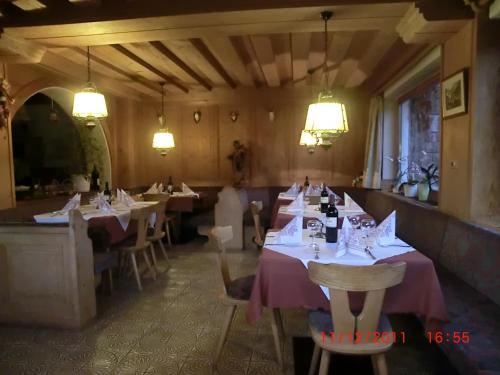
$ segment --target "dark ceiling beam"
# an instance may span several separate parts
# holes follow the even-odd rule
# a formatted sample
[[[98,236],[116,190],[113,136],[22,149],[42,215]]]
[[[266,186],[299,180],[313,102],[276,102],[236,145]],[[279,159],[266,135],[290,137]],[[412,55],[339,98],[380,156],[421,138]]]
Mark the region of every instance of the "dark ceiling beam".
[[[138,56],[128,50],[120,44],[112,44],[110,46],[140,65],[147,69],[151,72],[155,74],[165,80],[165,82],[174,86],[175,86],[186,93],[188,93],[189,89],[180,83],[176,81],[173,77],[169,76],[153,66]]]
[[[209,91],[211,91],[212,87],[205,79],[198,74],[176,55],[167,47],[159,41],[153,41],[149,43],[155,48],[163,55],[170,60],[194,79]]]
[[[66,24],[131,19],[150,17],[185,15],[204,13],[239,11],[263,9],[274,9],[323,6],[328,7],[340,5],[395,3],[404,3],[408,0],[281,0],[248,0],[244,1],[224,0],[213,1],[199,0],[168,1],[162,0],[150,0],[119,2],[119,3],[111,0],[102,2],[87,1],[73,4],[76,11],[62,14],[55,9],[39,12],[26,12],[18,17],[7,17],[0,21],[0,27],[12,27]]]
[[[3,16],[1,20],[0,18],[0,23],[1,23],[3,19],[10,18],[8,19],[23,17],[27,12],[16,6],[11,2],[9,1],[0,1],[0,11]]]
[[[233,79],[226,71],[222,65],[212,53],[202,40],[198,38],[190,39],[190,41],[192,44],[198,51],[211,65],[217,72],[225,81],[231,88],[235,89],[237,86],[236,82]]]
[[[161,93],[160,87],[149,82],[141,79],[136,76],[121,69],[115,65],[110,63],[103,59],[95,55],[90,54],[90,59],[95,62],[131,80],[144,86],[151,90]],[[87,52],[79,48],[75,47],[74,46],[73,50],[81,55],[85,57],[87,56]]]

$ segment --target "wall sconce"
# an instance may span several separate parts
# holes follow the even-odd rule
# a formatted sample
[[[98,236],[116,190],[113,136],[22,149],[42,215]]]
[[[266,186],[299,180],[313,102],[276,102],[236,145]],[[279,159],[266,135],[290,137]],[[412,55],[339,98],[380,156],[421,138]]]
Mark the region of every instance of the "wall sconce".
[[[274,110],[270,110],[268,113],[269,118],[269,122],[273,123],[275,119],[275,114]]]
[[[200,110],[196,110],[193,114],[193,117],[196,124],[198,124],[201,120],[201,112]]]
[[[237,121],[239,116],[239,112],[237,111],[232,111],[230,114],[230,118],[232,122],[236,122]]]

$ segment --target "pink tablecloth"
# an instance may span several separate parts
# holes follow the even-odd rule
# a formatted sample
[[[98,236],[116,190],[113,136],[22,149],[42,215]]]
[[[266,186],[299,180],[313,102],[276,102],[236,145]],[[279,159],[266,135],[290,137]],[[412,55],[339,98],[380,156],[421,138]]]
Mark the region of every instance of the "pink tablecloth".
[[[136,224],[132,220],[125,231],[118,220],[115,216],[104,216],[102,217],[96,217],[89,219],[88,223],[89,227],[104,227],[110,236],[110,244],[116,244],[122,241],[137,232]]]
[[[275,222],[277,218],[279,212],[279,208],[284,205],[288,205],[294,200],[286,199],[282,199],[278,197],[276,200],[274,205],[273,208],[271,219],[271,228],[280,228],[275,226]]]
[[[329,302],[319,286],[309,280],[308,272],[300,260],[264,248],[263,252],[260,258],[255,280],[247,310],[247,320],[254,325],[260,318],[264,307],[275,308],[292,308],[303,307],[313,309],[321,308],[329,311]],[[390,263],[405,261],[407,265],[406,273],[402,283],[388,290],[385,297],[383,308],[384,313],[414,313],[425,318],[426,328],[431,329],[438,327],[440,323],[448,321],[448,317],[440,285],[432,261],[417,250],[380,261]],[[351,306],[356,309],[362,307],[362,295],[353,293],[351,300]]]
[[[203,199],[203,193],[198,193],[199,195],[198,197],[194,196],[176,196],[174,195],[169,197],[167,201],[166,208],[167,211],[186,212],[193,212],[194,204],[195,200]]]

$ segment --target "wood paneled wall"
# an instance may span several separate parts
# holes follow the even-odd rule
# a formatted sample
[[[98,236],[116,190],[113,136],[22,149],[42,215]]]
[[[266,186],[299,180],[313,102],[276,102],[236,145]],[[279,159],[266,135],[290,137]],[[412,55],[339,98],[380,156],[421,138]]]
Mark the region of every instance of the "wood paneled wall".
[[[249,149],[248,184],[252,186],[287,185],[294,181],[302,182],[307,174],[315,182],[323,181],[335,185],[348,184],[362,171],[367,117],[367,99],[361,92],[352,92],[343,95],[347,107],[350,129],[349,133],[336,141],[330,150],[317,149],[311,156],[304,147],[298,145],[300,132],[304,125],[308,104],[313,96],[307,91],[261,89],[245,90],[241,89],[222,93],[217,92],[187,101],[170,98],[166,106],[167,125],[175,137],[176,147],[163,158],[151,146],[153,135],[158,126],[157,115],[160,108],[159,103],[124,103],[117,101],[115,120],[117,152],[116,157],[116,184],[127,187],[150,184],[155,181],[164,181],[170,174],[176,183],[183,181],[188,184],[212,186],[232,183],[231,163],[227,157],[232,151],[233,140],[239,140]],[[196,125],[192,113],[199,109],[202,114],[201,121]],[[231,122],[230,111],[238,111],[239,115],[237,122]],[[274,123],[269,120],[269,110],[275,113]],[[123,108],[124,104],[139,108]]]
[[[441,162],[439,206],[443,211],[461,218],[470,218],[471,186],[471,151],[470,147],[471,117],[469,113],[442,121]],[[458,33],[452,37],[443,45],[442,56],[442,78],[446,78],[462,69],[471,67],[473,62],[473,22],[470,22]],[[474,94],[472,90],[469,94],[469,105]],[[469,77],[471,83],[474,77]]]

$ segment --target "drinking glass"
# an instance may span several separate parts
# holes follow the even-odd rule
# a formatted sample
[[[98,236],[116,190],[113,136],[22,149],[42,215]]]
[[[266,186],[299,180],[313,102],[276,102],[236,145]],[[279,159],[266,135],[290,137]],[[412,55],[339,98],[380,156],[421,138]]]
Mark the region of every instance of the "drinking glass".
[[[311,243],[310,245],[315,253],[315,259],[319,259],[319,246],[315,241],[315,239],[319,230],[320,230],[321,226],[320,222],[316,220],[309,220],[307,223],[307,228],[309,232],[309,236],[311,237]]]
[[[353,217],[348,217],[348,221],[349,220],[351,224],[354,229],[359,229],[360,227],[360,221],[358,217],[356,216],[351,216]]]
[[[369,242],[368,240],[370,233],[372,230],[376,225],[375,221],[372,219],[362,219],[361,222],[361,228],[366,246],[369,246]]]

